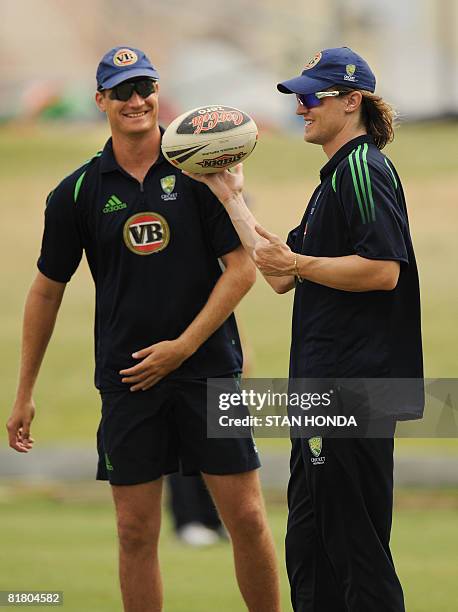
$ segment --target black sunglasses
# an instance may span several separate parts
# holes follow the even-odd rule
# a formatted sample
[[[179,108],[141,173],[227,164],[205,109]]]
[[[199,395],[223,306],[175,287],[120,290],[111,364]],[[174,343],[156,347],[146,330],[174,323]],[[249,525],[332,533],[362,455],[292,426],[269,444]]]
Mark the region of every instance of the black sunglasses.
[[[142,98],[146,98],[156,91],[156,80],[150,79],[140,79],[142,80],[129,81],[125,81],[111,88],[109,96],[111,100],[117,100],[125,102],[129,100],[135,90]]]

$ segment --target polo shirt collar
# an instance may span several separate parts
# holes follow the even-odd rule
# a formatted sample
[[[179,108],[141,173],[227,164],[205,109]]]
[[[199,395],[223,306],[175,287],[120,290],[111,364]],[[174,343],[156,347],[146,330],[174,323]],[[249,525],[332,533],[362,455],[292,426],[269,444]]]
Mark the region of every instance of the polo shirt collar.
[[[351,153],[352,149],[353,150],[361,144],[368,143],[373,143],[374,141],[372,136],[367,134],[358,137],[351,140],[341,147],[325,165],[321,168],[320,173],[320,177],[321,181],[322,181],[333,172],[340,162]]]
[[[112,143],[112,138],[110,137],[106,143],[103,149],[102,154],[100,158],[100,173],[106,173],[118,170],[123,172],[122,168],[118,164],[114,155]],[[159,156],[157,160],[154,165],[157,165],[165,161],[165,157],[164,157],[161,149],[160,148]],[[161,140],[165,129],[160,126]]]
[[[117,162],[114,155],[112,145],[112,139],[111,136],[104,146],[100,160],[100,171],[103,173],[119,170],[121,169]]]

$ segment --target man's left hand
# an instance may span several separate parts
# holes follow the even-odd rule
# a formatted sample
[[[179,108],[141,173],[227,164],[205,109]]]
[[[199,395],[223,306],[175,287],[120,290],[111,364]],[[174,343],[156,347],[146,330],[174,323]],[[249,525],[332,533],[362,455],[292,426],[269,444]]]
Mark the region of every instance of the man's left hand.
[[[286,243],[282,242],[279,237],[269,232],[261,226],[256,225],[255,230],[264,240],[257,243],[254,249],[254,253],[253,258],[256,265],[263,275],[268,276],[282,276],[293,275],[295,272],[294,267],[295,257],[293,253]]]
[[[132,367],[119,372],[122,376],[122,383],[131,384],[130,391],[147,390],[158,382],[168,374],[178,368],[188,356],[182,343],[177,340],[159,342],[136,352],[132,356],[136,359],[142,359],[139,363]]]

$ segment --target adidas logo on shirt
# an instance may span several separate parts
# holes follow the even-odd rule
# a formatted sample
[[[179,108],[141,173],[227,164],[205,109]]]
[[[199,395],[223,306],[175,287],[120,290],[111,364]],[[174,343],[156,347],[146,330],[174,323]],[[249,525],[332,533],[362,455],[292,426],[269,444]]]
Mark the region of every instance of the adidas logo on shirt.
[[[111,195],[104,207],[102,212],[105,213],[109,213],[117,211],[122,209],[127,208],[127,204],[123,202],[115,195]]]

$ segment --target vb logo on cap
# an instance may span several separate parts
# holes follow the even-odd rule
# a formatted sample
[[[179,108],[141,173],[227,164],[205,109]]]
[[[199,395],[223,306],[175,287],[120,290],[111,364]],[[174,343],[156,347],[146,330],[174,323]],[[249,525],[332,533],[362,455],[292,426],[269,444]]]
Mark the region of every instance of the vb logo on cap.
[[[138,61],[138,57],[136,53],[132,50],[127,48],[119,49],[115,54],[113,58],[113,63],[117,66],[121,67],[128,66],[134,64]]]
[[[311,69],[318,64],[322,57],[322,53],[318,52],[308,61],[304,67],[304,70],[307,70]]]

